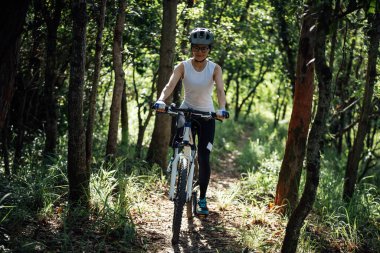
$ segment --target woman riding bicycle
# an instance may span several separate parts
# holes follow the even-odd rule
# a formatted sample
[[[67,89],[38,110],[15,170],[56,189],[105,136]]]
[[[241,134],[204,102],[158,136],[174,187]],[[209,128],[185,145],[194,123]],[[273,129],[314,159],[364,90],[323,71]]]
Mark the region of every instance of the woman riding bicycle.
[[[190,34],[189,40],[191,44],[192,58],[182,62],[176,66],[169,80],[155,105],[157,111],[164,110],[166,105],[164,101],[169,97],[181,78],[184,86],[184,100],[180,107],[183,108],[191,108],[195,110],[209,112],[215,112],[212,97],[213,89],[215,84],[217,94],[219,109],[216,113],[219,119],[223,120],[228,117],[228,113],[225,109],[226,101],[221,67],[217,64],[207,59],[212,47],[214,37],[210,30],[203,28],[195,28]],[[198,153],[199,175],[200,198],[198,205],[197,213],[203,215],[208,215],[209,213],[207,206],[206,195],[207,188],[209,183],[211,170],[210,165],[210,154],[213,145],[215,130],[215,119],[196,118],[192,125],[192,132],[198,135]],[[177,139],[180,135],[178,130],[177,133]]]

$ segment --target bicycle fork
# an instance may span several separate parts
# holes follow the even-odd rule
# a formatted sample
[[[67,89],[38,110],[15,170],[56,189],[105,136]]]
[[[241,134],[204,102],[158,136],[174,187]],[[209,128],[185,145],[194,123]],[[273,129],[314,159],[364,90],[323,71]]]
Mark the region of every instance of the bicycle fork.
[[[175,188],[176,180],[178,172],[178,165],[181,160],[184,164],[184,168],[187,168],[188,173],[187,174],[187,183],[186,190],[187,194],[186,197],[186,201],[190,201],[192,194],[192,190],[194,174],[196,157],[196,153],[195,150],[191,150],[190,148],[191,147],[185,147],[183,153],[177,154],[173,157],[175,157],[171,162],[171,164],[169,164],[169,170],[171,170],[170,184],[169,197],[170,200],[174,200],[175,196]],[[175,149],[175,153],[178,153],[177,149]],[[188,148],[188,152],[186,152],[186,150]],[[187,154],[189,151],[190,155]]]
[[[180,155],[178,155],[178,148],[175,148],[175,153],[173,157],[174,157],[170,163],[168,169],[171,173],[170,182],[169,199],[172,200],[174,200],[174,195],[176,178],[177,176],[178,164],[180,160]]]
[[[195,167],[196,156],[196,152],[195,150],[191,150],[190,163],[190,169],[188,173],[187,188],[187,193],[186,200],[187,202],[191,200],[192,194],[193,188],[192,190],[193,184],[194,173]]]
[[[175,148],[173,155],[174,159],[172,159],[168,167],[168,171],[171,171],[170,183],[169,198],[170,200],[174,200],[175,196],[175,185],[178,172],[178,166],[179,162],[183,161],[183,165],[187,170],[186,202],[190,201],[192,195],[192,191],[194,172],[196,157],[196,149],[190,148],[193,144],[192,136],[191,131],[191,124],[185,125],[183,142],[186,144],[183,148],[183,151],[178,154],[178,148]]]

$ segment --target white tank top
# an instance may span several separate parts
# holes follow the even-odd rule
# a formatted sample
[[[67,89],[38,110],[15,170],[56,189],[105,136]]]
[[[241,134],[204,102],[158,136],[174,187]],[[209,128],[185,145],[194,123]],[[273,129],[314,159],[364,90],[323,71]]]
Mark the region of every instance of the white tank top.
[[[213,112],[215,111],[213,103],[212,96],[214,85],[213,75],[216,64],[213,62],[208,60],[204,69],[200,72],[195,70],[191,62],[191,59],[182,62],[184,66],[184,76],[183,80],[184,90],[184,100],[180,108],[190,108],[201,111],[209,111]]]

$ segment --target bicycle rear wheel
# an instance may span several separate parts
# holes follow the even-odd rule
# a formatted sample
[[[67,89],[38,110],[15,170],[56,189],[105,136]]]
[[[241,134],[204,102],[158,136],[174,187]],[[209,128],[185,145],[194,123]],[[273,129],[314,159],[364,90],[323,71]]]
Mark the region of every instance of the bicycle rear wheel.
[[[179,162],[179,166],[178,170],[179,170],[177,186],[177,191],[176,196],[174,200],[174,212],[172,230],[173,235],[172,236],[172,244],[177,244],[179,240],[180,229],[181,227],[182,217],[185,201],[186,203],[186,190],[187,174],[188,160],[185,158],[181,158]]]

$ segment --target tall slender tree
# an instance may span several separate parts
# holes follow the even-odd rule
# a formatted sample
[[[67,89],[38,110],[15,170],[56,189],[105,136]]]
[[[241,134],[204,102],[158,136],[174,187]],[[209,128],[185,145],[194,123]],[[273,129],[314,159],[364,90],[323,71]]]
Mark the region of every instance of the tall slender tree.
[[[128,104],[127,89],[127,85],[124,81],[123,88],[121,103],[121,116],[120,114],[121,120],[121,128],[122,136],[121,143],[123,146],[127,146],[129,143],[129,126],[128,121],[129,117],[128,110]]]
[[[122,59],[122,55],[123,47],[122,38],[124,29],[126,1],[124,0],[118,0],[118,12],[114,31],[113,46],[113,66],[115,74],[115,82],[113,92],[109,125],[108,137],[106,151],[106,156],[111,157],[115,156],[117,151],[117,142],[119,119],[121,111],[121,104],[124,82],[124,75]]]
[[[354,141],[354,144],[351,149],[348,156],[344,181],[343,199],[347,201],[351,199],[353,195],[357,179],[359,162],[363,151],[365,138],[370,129],[370,115],[372,111],[372,100],[374,91],[374,87],[377,75],[376,70],[377,61],[379,53],[380,27],[380,3],[377,1],[370,1],[375,5],[373,13],[368,13],[368,23],[369,27],[368,32],[369,41],[368,58],[365,88],[361,110],[357,134]]]
[[[84,128],[83,109],[83,96],[85,71],[86,45],[86,29],[87,23],[86,0],[73,0],[72,4],[73,36],[70,76],[68,98],[68,156],[67,160],[69,187],[69,202],[71,207],[83,206],[85,207],[89,206],[89,183],[90,175],[86,168],[85,132]]]
[[[307,146],[307,150],[306,167],[307,171],[305,187],[299,203],[290,217],[286,228],[286,232],[282,247],[282,252],[296,252],[300,231],[305,219],[312,209],[316,196],[319,183],[320,173],[320,155],[323,144],[324,136],[327,130],[326,125],[331,102],[331,89],[332,73],[330,68],[327,64],[326,49],[326,40],[331,22],[332,12],[331,4],[325,0],[320,6],[316,6],[317,10],[313,13],[317,13],[318,19],[316,31],[315,54],[315,66],[318,83],[318,93],[319,95],[317,112],[312,125]]]
[[[32,40],[29,53],[28,53],[26,67],[25,69],[20,66],[20,77],[18,82],[13,105],[13,114],[18,116],[15,120],[13,128],[15,133],[14,144],[14,155],[12,167],[13,174],[17,174],[21,165],[25,140],[27,136],[27,130],[32,124],[32,117],[35,121],[36,117],[32,114],[32,108],[37,106],[31,103],[33,96],[38,91],[33,87],[39,87],[39,85],[41,74],[41,68],[43,60],[41,49],[43,44],[44,39],[42,26],[44,22],[42,16],[39,6],[38,1],[34,1],[31,9],[29,10],[33,12],[33,18],[30,27],[31,31],[30,32]]]
[[[41,0],[38,1],[41,5],[41,10],[47,27],[46,46],[45,78],[44,91],[45,129],[45,135],[46,135],[44,151],[44,156],[48,159],[55,156],[58,136],[58,125],[57,104],[56,91],[58,78],[57,53],[57,38],[58,26],[60,25],[61,15],[64,5],[64,0],[55,0],[52,4]]]
[[[163,22],[161,34],[160,56],[157,89],[157,96],[159,96],[168,81],[173,69],[173,65],[175,53],[176,22],[177,8],[178,0],[163,0]],[[171,125],[171,121],[168,115],[160,115],[160,117],[156,117],[154,127],[153,133],[147,156],[147,160],[152,163],[156,163],[163,168],[167,166],[167,161],[168,147],[170,139]]]
[[[97,15],[96,14],[97,32],[95,49],[94,64],[94,71],[92,79],[92,87],[89,100],[89,107],[87,123],[86,130],[86,166],[88,171],[90,171],[92,156],[93,135],[95,118],[96,114],[96,97],[97,99],[99,81],[101,66],[101,62],[103,47],[103,43],[102,39],[105,22],[105,18],[106,4],[107,0],[101,0],[99,3]]]
[[[186,17],[184,20],[183,27],[182,36],[187,39],[182,39],[180,45],[181,54],[183,55],[187,55],[188,53],[188,42],[187,37],[190,31],[191,19],[190,19]],[[174,90],[173,91],[173,103],[177,105],[179,104],[181,100],[182,84],[182,80],[179,80]],[[171,126],[171,134],[170,141],[172,141],[175,135],[176,131],[176,125],[177,120],[174,116],[172,119]],[[183,14],[192,8],[193,8],[194,4],[194,0],[189,0],[191,1],[187,1],[186,10],[182,11]],[[184,59],[179,59],[182,60]]]
[[[308,0],[305,5],[298,50],[296,74],[296,81],[292,112],[288,130],[288,136],[286,144],[285,152],[281,167],[276,191],[275,204],[279,206],[286,205],[284,211],[289,208],[294,209],[298,201],[298,192],[302,168],[305,155],[306,145],[310,122],[313,97],[314,83],[314,54],[315,30],[313,28],[315,21],[311,10],[312,0]]]
[[[1,26],[0,27],[0,78],[0,132],[3,129],[10,105],[13,97],[14,91],[15,78],[18,60],[18,56],[20,47],[20,37],[25,21],[27,11],[29,4],[29,0],[16,0],[14,1],[2,1],[0,5],[1,9],[5,11],[0,17]]]

